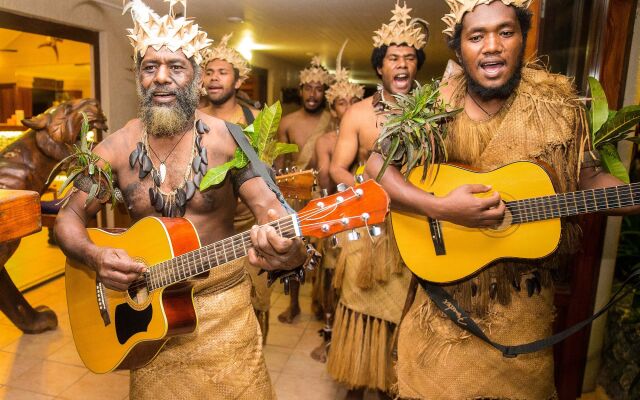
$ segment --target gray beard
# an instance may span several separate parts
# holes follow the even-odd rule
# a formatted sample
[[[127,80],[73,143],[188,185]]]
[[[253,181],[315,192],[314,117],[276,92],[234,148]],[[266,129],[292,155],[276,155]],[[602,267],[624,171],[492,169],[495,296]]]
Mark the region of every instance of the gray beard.
[[[139,115],[144,127],[149,134],[160,137],[168,137],[177,135],[183,132],[191,126],[199,100],[199,88],[197,79],[193,79],[189,85],[178,89],[174,91],[170,91],[162,88],[162,86],[154,84],[147,88],[142,87],[139,81],[137,83],[137,89],[139,100]],[[153,92],[162,89],[163,92],[172,92],[176,97],[177,102],[174,106],[156,105],[153,104]]]

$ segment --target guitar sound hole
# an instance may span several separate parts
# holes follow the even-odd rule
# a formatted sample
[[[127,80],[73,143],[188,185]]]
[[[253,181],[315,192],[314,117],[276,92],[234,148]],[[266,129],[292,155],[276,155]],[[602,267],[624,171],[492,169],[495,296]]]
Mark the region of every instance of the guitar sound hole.
[[[145,282],[143,279],[140,279],[135,281],[130,285],[128,289],[128,293],[130,298],[134,303],[138,305],[142,305],[146,304],[149,298],[149,292]]]

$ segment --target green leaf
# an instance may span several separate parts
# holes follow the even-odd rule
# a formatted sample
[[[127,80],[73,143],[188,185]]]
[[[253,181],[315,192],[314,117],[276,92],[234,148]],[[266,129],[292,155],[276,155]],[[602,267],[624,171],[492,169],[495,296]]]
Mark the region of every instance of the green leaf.
[[[247,165],[248,159],[244,153],[242,152],[240,148],[236,148],[233,158],[229,161],[208,170],[201,182],[199,188],[202,192],[210,187],[217,185],[223,182],[229,170],[233,168],[242,168]]]
[[[85,202],[85,207],[91,203],[97,195],[99,187],[97,183],[93,183],[90,188],[89,194]]]
[[[261,157],[268,145],[270,141],[274,140],[275,134],[278,128],[281,119],[282,109],[278,100],[277,102],[270,106],[265,108],[261,113],[265,114],[262,117],[259,125],[257,125],[258,129],[256,137],[257,141],[254,146],[259,157]]]
[[[95,171],[95,165],[94,163],[90,163],[88,167],[88,169],[89,175],[93,175]]]
[[[65,181],[60,187],[57,192],[58,196],[62,194],[69,184],[73,182],[75,179],[82,171],[81,168],[70,173]]]
[[[620,110],[610,119],[605,122],[595,136],[594,145],[596,148],[599,143],[615,141],[615,139],[620,140],[624,139],[624,134],[640,122],[640,105],[635,105],[626,107]],[[622,135],[622,138],[617,136]]]
[[[604,91],[598,80],[592,77],[588,77],[588,81],[592,97],[591,109],[590,109],[592,129],[592,133],[598,132],[602,125],[607,121],[609,110],[608,102]]]
[[[275,144],[274,149],[271,155],[272,160],[264,160],[267,165],[271,165],[276,158],[281,155],[285,154],[294,153],[299,151],[298,144],[293,144],[279,142]]]
[[[616,177],[624,182],[628,184],[630,180],[628,173],[624,165],[621,160],[616,148],[613,144],[607,143],[602,146],[599,150],[602,162],[607,171],[612,175]]]
[[[204,191],[210,187],[220,184],[225,178],[228,172],[232,167],[235,161],[231,160],[221,165],[219,165],[208,170],[206,174],[203,178],[201,182],[199,187],[200,191]]]
[[[87,134],[90,128],[89,126],[89,122],[87,114],[85,112],[81,112],[81,113],[83,120],[81,128],[80,136],[81,140],[81,150],[84,152],[89,152],[89,150],[87,138]]]

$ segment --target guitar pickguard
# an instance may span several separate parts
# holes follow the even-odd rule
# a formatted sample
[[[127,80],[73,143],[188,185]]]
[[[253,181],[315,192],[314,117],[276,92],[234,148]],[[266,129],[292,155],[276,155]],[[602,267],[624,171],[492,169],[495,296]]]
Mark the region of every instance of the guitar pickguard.
[[[151,304],[143,310],[136,310],[132,308],[127,304],[119,304],[115,309],[115,327],[117,338],[120,344],[126,343],[128,339],[137,333],[146,331],[152,318],[153,312],[153,308]]]

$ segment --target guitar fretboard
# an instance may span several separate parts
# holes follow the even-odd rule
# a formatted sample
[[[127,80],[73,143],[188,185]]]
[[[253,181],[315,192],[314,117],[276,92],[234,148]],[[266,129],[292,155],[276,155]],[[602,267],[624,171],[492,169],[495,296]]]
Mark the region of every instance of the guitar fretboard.
[[[511,213],[513,218],[512,224],[517,224],[576,215],[596,212],[611,209],[633,206],[640,204],[640,182],[627,185],[623,185],[605,188],[583,190],[521,200],[506,202],[506,206]]]
[[[189,252],[158,264],[149,269],[147,275],[147,288],[151,291],[177,283],[196,276],[218,266],[245,256],[252,246],[250,231],[246,231]],[[286,238],[291,238],[297,236],[296,229],[297,220],[293,214],[270,223],[277,233]]]

